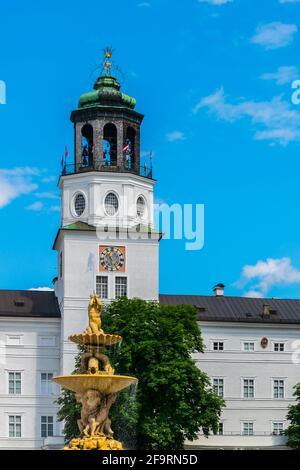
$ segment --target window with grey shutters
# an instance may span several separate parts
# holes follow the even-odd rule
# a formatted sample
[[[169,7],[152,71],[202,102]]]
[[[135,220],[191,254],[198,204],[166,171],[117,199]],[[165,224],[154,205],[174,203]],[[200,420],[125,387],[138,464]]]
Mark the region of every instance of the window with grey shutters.
[[[115,297],[118,298],[125,296],[127,296],[127,278],[125,277],[116,277],[115,280]]]
[[[273,384],[273,397],[276,399],[283,399],[285,395],[285,391],[284,380],[282,379],[274,379]]]
[[[108,299],[108,277],[106,276],[97,276],[96,279],[96,292],[98,296],[102,299]]]
[[[41,416],[41,437],[45,438],[54,435],[54,420],[53,416]]]
[[[243,379],[243,397],[246,398],[254,398],[254,379]]]
[[[9,437],[12,438],[19,438],[22,436],[21,421],[21,416],[19,415],[9,415],[8,419],[9,421]]]
[[[20,395],[21,393],[21,373],[19,372],[9,372],[8,376],[9,384],[9,394],[16,395]]]

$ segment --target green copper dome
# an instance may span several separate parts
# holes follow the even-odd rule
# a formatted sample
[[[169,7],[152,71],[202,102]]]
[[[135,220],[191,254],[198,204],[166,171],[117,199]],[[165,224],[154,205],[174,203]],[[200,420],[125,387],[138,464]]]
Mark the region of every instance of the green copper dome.
[[[102,106],[107,106],[126,107],[133,110],[136,104],[136,100],[132,97],[119,91],[121,86],[116,79],[116,78],[111,75],[101,75],[97,80],[94,85],[94,91],[90,92],[84,94],[80,97],[78,105],[79,109],[86,108]]]

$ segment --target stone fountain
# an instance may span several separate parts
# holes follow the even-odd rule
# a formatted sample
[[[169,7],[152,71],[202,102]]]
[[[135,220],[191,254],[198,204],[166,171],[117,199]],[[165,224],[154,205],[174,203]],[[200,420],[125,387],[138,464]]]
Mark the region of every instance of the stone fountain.
[[[106,349],[120,342],[123,338],[119,335],[105,334],[101,327],[102,302],[97,295],[91,295],[88,309],[89,325],[83,333],[70,336],[69,340],[85,347],[86,351],[82,354],[80,367],[71,375],[53,377],[54,381],[64,388],[75,392],[76,401],[81,404],[81,417],[78,421],[80,436],[72,439],[64,449],[69,450],[123,450],[122,443],[114,439],[109,416],[109,411],[117,396],[117,392],[137,382],[137,378],[117,375],[111,365],[108,357],[105,353]]]

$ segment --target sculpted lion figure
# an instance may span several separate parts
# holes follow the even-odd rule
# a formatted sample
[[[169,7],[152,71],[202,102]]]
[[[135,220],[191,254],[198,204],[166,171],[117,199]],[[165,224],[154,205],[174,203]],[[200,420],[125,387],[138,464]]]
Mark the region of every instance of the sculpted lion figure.
[[[102,303],[98,295],[91,295],[90,297],[88,309],[89,323],[89,325],[85,331],[85,333],[90,334],[94,334],[98,335],[104,331],[101,328],[102,324],[101,317],[102,307]]]
[[[96,435],[103,434],[108,437],[113,437],[113,432],[111,428],[111,422],[108,416],[111,405],[115,402],[117,394],[103,395],[97,390],[90,389],[82,394],[76,394],[76,401],[82,404],[81,413],[81,419],[77,421],[80,432],[87,437],[92,437]]]

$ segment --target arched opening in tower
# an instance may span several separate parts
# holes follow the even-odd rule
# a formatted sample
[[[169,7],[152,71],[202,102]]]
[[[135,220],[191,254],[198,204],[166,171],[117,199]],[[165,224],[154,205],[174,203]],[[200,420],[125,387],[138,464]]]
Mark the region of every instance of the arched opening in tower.
[[[124,156],[124,160],[125,168],[129,170],[131,170],[135,168],[135,149],[136,131],[131,127],[127,127],[126,131],[126,135],[123,150]]]
[[[94,152],[93,133],[93,129],[92,125],[88,124],[87,124],[82,127],[81,133],[82,135],[82,166],[85,167],[93,167],[94,161]]]
[[[111,123],[109,123],[104,126],[103,133],[103,166],[117,166],[117,129],[115,125]]]

